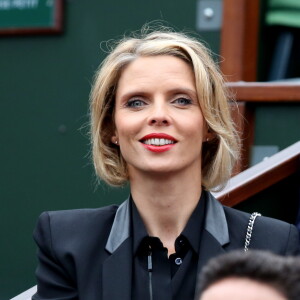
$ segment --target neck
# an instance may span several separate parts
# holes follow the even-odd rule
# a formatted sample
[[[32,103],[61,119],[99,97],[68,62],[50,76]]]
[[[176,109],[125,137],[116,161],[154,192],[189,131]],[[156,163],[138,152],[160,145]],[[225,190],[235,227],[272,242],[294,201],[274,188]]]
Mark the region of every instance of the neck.
[[[170,254],[174,252],[174,241],[183,230],[187,223],[199,200],[202,191],[201,184],[201,175],[192,177],[184,171],[179,174],[164,174],[160,176],[148,174],[134,174],[137,176],[131,176],[130,182],[131,184],[131,193],[149,235],[159,237],[163,243],[168,249]]]

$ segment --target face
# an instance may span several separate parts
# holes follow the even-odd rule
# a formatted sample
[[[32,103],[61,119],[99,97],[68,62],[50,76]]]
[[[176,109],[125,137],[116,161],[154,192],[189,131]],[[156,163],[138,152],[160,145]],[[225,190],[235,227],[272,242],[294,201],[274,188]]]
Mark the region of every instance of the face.
[[[115,143],[117,141],[123,157],[127,163],[130,179],[143,173],[152,174],[170,174],[188,170],[190,175],[201,178],[201,154],[202,144],[206,137],[206,128],[198,101],[193,72],[190,66],[180,58],[164,56],[141,57],[130,63],[123,71],[119,80],[116,92],[115,111],[115,133],[111,140]]]
[[[262,283],[252,280],[248,279],[236,278],[229,278],[220,281],[214,284],[207,289],[201,296],[200,300],[250,300],[288,300],[278,292],[272,287]]]

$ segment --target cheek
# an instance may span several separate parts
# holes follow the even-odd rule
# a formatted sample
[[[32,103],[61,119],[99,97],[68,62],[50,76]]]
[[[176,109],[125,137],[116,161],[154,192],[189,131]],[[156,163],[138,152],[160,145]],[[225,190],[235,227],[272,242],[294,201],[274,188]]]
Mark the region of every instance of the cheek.
[[[135,123],[137,122],[132,122],[130,118],[118,118],[115,123],[116,127],[116,132],[121,140],[124,139],[130,138],[134,136],[135,136],[138,131],[139,126]]]
[[[126,117],[124,117],[122,113],[120,113],[116,112],[115,115],[114,122],[115,120],[115,130],[118,135],[119,136],[123,134],[124,134],[124,130],[126,133],[126,125],[127,127]]]
[[[201,139],[201,141],[204,135],[205,135],[205,131],[206,129],[204,125],[202,120],[196,119],[191,119],[188,124],[185,125],[187,125],[186,129],[187,127],[186,131],[190,137],[192,137],[196,140]]]
[[[185,131],[192,136],[193,135],[194,135],[196,139],[198,137],[202,137],[206,131],[206,123],[202,114],[200,108],[195,110],[191,113],[185,114],[183,118],[181,115],[181,119],[178,118],[180,121],[182,128],[185,128]]]

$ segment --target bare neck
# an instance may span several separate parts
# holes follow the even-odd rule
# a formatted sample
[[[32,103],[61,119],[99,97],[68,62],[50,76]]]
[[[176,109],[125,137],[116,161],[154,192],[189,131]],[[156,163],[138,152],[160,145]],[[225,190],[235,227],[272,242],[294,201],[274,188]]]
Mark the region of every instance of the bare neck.
[[[176,238],[183,230],[187,223],[189,218],[197,205],[202,191],[201,184],[201,175],[192,177],[187,174],[182,173],[175,175],[152,176],[148,174],[142,174],[135,176],[130,180],[131,184],[131,190],[132,196],[145,225],[149,235],[159,237],[166,248],[168,248],[169,254],[175,252],[174,247],[174,243]]]

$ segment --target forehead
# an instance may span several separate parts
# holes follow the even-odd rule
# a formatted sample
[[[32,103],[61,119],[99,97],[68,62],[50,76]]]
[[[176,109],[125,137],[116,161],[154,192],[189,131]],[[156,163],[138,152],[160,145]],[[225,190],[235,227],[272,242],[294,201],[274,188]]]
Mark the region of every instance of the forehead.
[[[127,65],[122,72],[119,79],[118,84],[118,89],[128,89],[133,84],[141,87],[142,86],[161,83],[162,84],[177,84],[188,85],[190,88],[195,86],[193,69],[187,62],[180,58],[174,56],[168,55],[161,55],[157,56],[152,56],[140,57],[136,59]]]
[[[149,64],[149,66],[152,64],[158,64],[169,65],[169,66],[175,63],[187,66],[189,66],[188,62],[182,58],[179,57],[174,55],[170,55],[166,54],[167,55],[156,55],[142,56],[138,57],[131,62],[126,68],[128,68],[128,66],[131,66],[131,68],[136,68],[140,65],[145,65]]]
[[[199,300],[241,300],[239,299],[248,300],[289,300],[284,297],[276,290],[272,286],[253,280],[241,278],[228,278],[217,282],[213,284],[209,287],[205,291]]]

